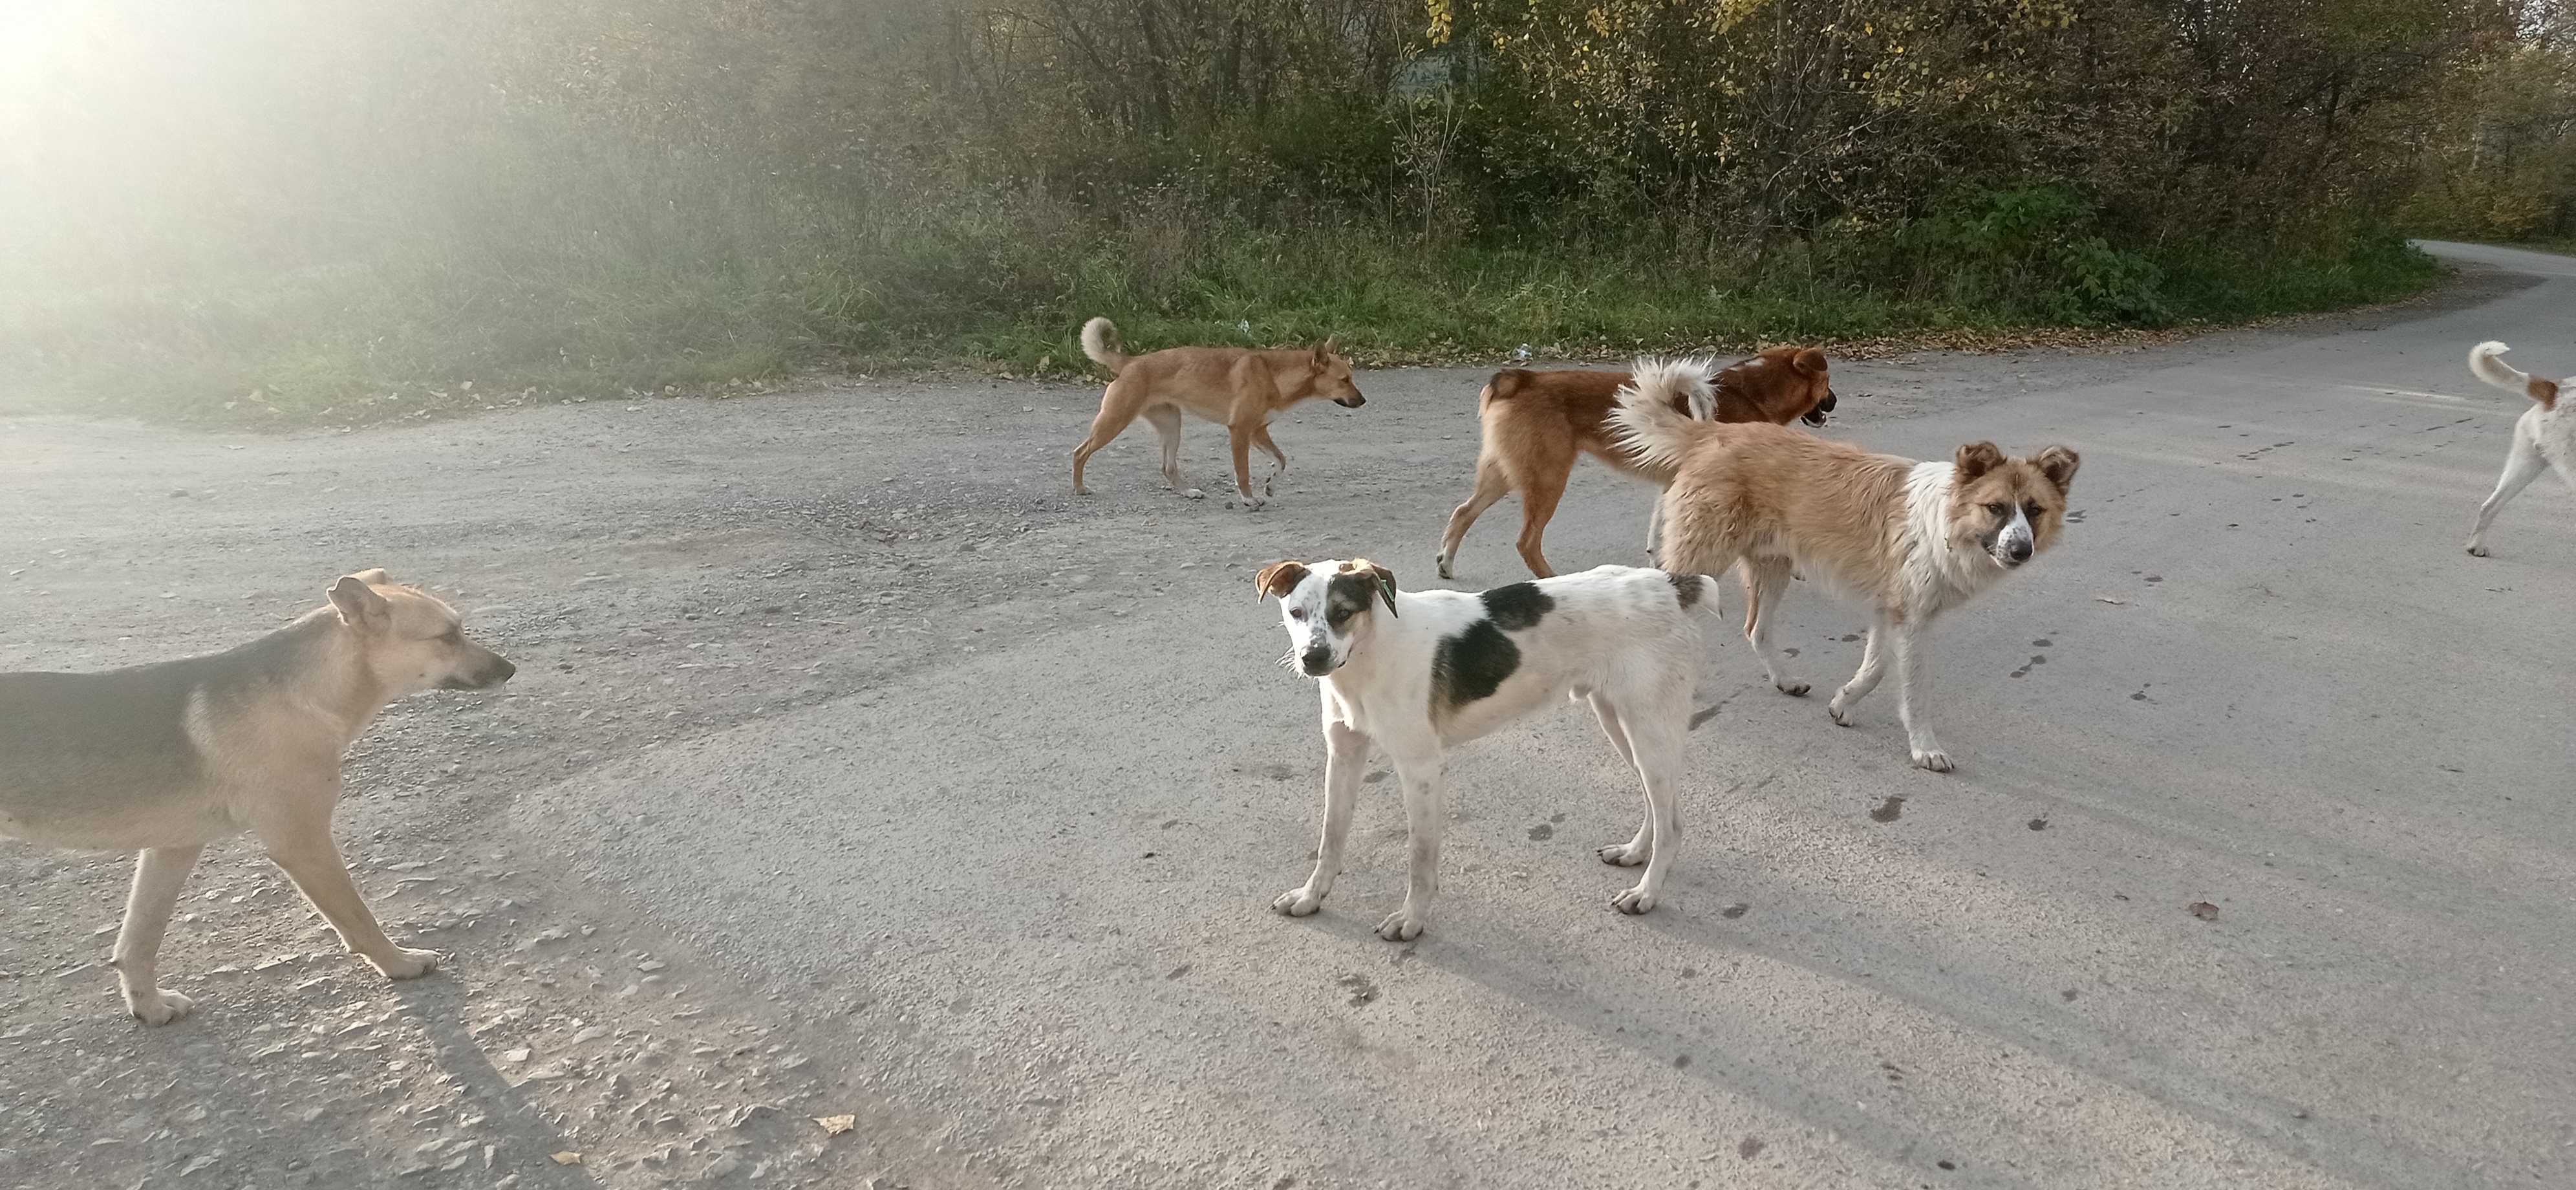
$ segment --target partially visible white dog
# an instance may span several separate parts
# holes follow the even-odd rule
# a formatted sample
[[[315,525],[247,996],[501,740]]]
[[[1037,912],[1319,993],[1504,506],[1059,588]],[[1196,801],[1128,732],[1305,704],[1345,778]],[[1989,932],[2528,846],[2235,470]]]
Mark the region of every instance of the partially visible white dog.
[[[1634,840],[1598,849],[1605,863],[1647,867],[1639,883],[1612,898],[1620,913],[1643,914],[1653,908],[1679,841],[1678,798],[1700,649],[1691,609],[1716,610],[1716,580],[1618,565],[1475,592],[1398,592],[1391,572],[1364,559],[1313,563],[1281,561],[1259,572],[1259,594],[1279,596],[1292,647],[1281,661],[1320,681],[1327,759],[1325,816],[1315,868],[1305,884],[1278,897],[1272,908],[1291,917],[1314,914],[1340,872],[1358,787],[1373,744],[1385,748],[1401,780],[1410,834],[1410,880],[1405,900],[1376,930],[1389,941],[1413,940],[1428,924],[1446,815],[1442,754],[1564,697],[1588,700],[1609,740],[1642,777],[1648,812]]]
[[[2503,363],[2500,356],[2510,349],[2506,344],[2490,340],[2471,349],[2468,366],[2477,377],[2494,386],[2529,398],[2536,403],[2518,418],[2506,464],[2494,490],[2481,506],[2466,551],[2473,556],[2488,556],[2484,535],[2498,511],[2546,468],[2554,468],[2562,480],[2576,487],[2576,413],[2557,409],[2560,382],[2530,376]]]

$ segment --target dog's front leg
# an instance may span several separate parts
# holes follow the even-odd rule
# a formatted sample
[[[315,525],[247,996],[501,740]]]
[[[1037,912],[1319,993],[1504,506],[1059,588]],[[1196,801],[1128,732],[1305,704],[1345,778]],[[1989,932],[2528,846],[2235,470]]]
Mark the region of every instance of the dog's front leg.
[[[1918,624],[1903,623],[1895,625],[1892,640],[1897,681],[1900,721],[1908,734],[1912,760],[1916,766],[1937,772],[1953,771],[1952,761],[1941,748],[1928,722],[1918,721],[1914,708],[1922,692],[1918,687],[1923,679]]]
[[[402,948],[390,940],[360,894],[332,837],[327,807],[299,815],[291,804],[271,822],[256,824],[254,828],[271,859],[279,865],[340,936],[347,949],[364,957],[390,979],[410,979],[435,971],[439,957],[436,951]]]
[[[117,971],[122,994],[131,1014],[148,1025],[163,1025],[187,1016],[194,1006],[188,997],[157,988],[157,956],[180,889],[204,850],[203,844],[194,846],[141,850],[123,921],[114,946],[112,962]]]
[[[1439,751],[1430,750],[1393,757],[1401,781],[1408,822],[1410,866],[1407,895],[1397,911],[1383,920],[1377,928],[1378,936],[1389,941],[1409,941],[1418,937],[1428,925],[1431,905],[1438,888],[1438,868],[1446,816],[1443,764]]]
[[[1246,510],[1258,510],[1266,500],[1252,493],[1249,486],[1249,456],[1254,433],[1261,428],[1259,423],[1230,425],[1230,445],[1239,498]]]
[[[1613,895],[1612,906],[1619,912],[1636,916],[1654,909],[1677,852],[1680,835],[1678,807],[1682,774],[1686,769],[1685,744],[1688,698],[1686,691],[1669,713],[1658,707],[1622,717],[1623,728],[1633,750],[1633,761],[1644,787],[1647,819],[1639,834],[1648,847],[1645,871],[1636,885]],[[1640,857],[1633,853],[1626,862],[1633,863]]]
[[[1354,814],[1357,792],[1372,744],[1370,736],[1338,720],[1326,722],[1323,730],[1328,747],[1325,812],[1315,867],[1305,885],[1282,894],[1273,902],[1273,910],[1291,916],[1305,916],[1316,912],[1343,868],[1347,835]]]
[[[1889,655],[1886,643],[1894,629],[1892,621],[1881,616],[1871,627],[1865,640],[1863,660],[1854,675],[1837,693],[1828,705],[1829,714],[1838,725],[1852,726],[1852,710],[1856,703],[1875,690],[1883,678]]]

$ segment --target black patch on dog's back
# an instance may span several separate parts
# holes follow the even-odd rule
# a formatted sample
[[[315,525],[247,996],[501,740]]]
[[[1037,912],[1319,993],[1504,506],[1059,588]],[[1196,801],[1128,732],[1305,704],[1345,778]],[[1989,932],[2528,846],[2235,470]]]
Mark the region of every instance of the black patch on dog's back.
[[[1516,631],[1534,627],[1545,614],[1553,609],[1556,602],[1533,582],[1520,582],[1483,591],[1480,597],[1493,624],[1503,630]]]
[[[1476,621],[1457,634],[1440,640],[1432,664],[1432,682],[1435,705],[1450,711],[1471,702],[1491,696],[1517,668],[1521,657],[1517,645],[1499,628],[1495,619]]]
[[[1667,572],[1667,577],[1676,590],[1679,606],[1684,609],[1692,608],[1701,596],[1704,585],[1700,576]]]

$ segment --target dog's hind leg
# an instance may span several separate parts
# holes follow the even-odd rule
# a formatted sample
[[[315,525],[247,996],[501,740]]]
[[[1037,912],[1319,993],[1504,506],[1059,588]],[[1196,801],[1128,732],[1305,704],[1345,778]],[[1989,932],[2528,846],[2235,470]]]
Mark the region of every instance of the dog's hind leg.
[[[1650,802],[1647,814],[1638,832],[1630,842],[1599,847],[1596,853],[1603,862],[1617,866],[1634,866],[1648,861],[1654,847],[1656,822]],[[1589,702],[1605,734],[1626,763],[1633,768],[1638,765],[1637,756],[1630,736],[1614,704],[1606,694],[1595,690],[1589,697]]]
[[[2546,469],[2548,465],[2536,442],[2527,432],[2523,423],[2517,421],[2510,454],[2496,487],[2480,507],[2472,534],[2465,548],[2470,555],[2483,557],[2489,554],[2483,538],[2500,509]]]
[[[1444,579],[1454,578],[1452,567],[1465,534],[1485,511],[1513,490],[1513,484],[1508,471],[1498,459],[1487,457],[1478,460],[1474,490],[1466,501],[1457,506],[1448,522],[1436,560],[1439,576]]]
[[[1518,475],[1523,514],[1523,525],[1516,543],[1519,552],[1534,576],[1541,578],[1553,577],[1556,573],[1543,556],[1542,543],[1544,532],[1563,495],[1570,473],[1572,460],[1569,455],[1564,468],[1551,471],[1543,466],[1532,466],[1525,470],[1537,473]]]
[[[340,936],[346,948],[364,957],[390,979],[409,979],[435,971],[439,957],[436,951],[403,948],[390,941],[360,893],[331,834],[327,806],[318,813],[296,814],[292,805],[271,821],[253,826],[271,859],[279,865]]]
[[[1851,714],[1853,706],[1874,691],[1883,679],[1890,653],[1887,643],[1894,626],[1883,616],[1874,622],[1866,637],[1862,661],[1854,675],[1837,693],[1828,705],[1828,713],[1838,725],[1852,726]]]
[[[1784,597],[1793,572],[1792,564],[1786,559],[1748,555],[1738,561],[1739,580],[1747,595],[1748,603],[1745,631],[1749,642],[1762,660],[1768,678],[1779,692],[1793,696],[1803,696],[1811,689],[1808,681],[1785,673],[1785,659],[1773,645],[1770,634],[1771,615]]]
[[[190,998],[157,988],[157,956],[181,888],[205,848],[201,845],[144,849],[140,853],[121,928],[114,945],[112,963],[116,968],[123,997],[131,1014],[148,1025],[159,1026],[187,1016],[193,1008]]]
[[[1288,466],[1288,459],[1272,438],[1265,422],[1256,429],[1253,443],[1274,458],[1276,466],[1272,473],[1265,479],[1264,496],[1275,496],[1275,481],[1283,476]]]
[[[1180,470],[1179,459],[1183,414],[1179,405],[1165,404],[1146,409],[1141,416],[1156,429],[1161,445],[1161,469],[1170,490],[1181,493],[1193,499],[1203,498],[1204,492],[1185,483]]]
[[[1073,489],[1076,495],[1090,495],[1084,483],[1084,470],[1088,459],[1123,432],[1141,412],[1146,389],[1142,382],[1130,386],[1123,379],[1111,381],[1105,392],[1102,404],[1088,436],[1074,451],[1072,466]],[[1177,410],[1174,410],[1174,436],[1177,432]]]
[[[1273,910],[1292,917],[1313,914],[1329,893],[1343,866],[1348,831],[1354,814],[1357,792],[1372,744],[1370,736],[1340,721],[1328,721],[1324,729],[1328,751],[1326,777],[1325,813],[1315,867],[1305,885],[1280,895],[1273,903]]]
[[[1438,868],[1446,819],[1445,780],[1441,755],[1435,748],[1390,752],[1402,784],[1409,834],[1409,876],[1407,893],[1398,910],[1381,921],[1376,932],[1387,941],[1410,941],[1418,937],[1429,924],[1430,910],[1439,886]]]

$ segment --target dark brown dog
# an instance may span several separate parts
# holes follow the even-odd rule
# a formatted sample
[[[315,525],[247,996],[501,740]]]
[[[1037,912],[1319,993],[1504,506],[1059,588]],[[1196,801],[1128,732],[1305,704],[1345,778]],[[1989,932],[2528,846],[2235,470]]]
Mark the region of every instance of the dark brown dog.
[[[1497,372],[1478,397],[1482,439],[1474,492],[1451,516],[1436,560],[1441,578],[1449,578],[1462,537],[1487,508],[1515,490],[1521,494],[1524,517],[1517,548],[1533,575],[1549,577],[1555,573],[1541,553],[1542,535],[1562,496],[1578,454],[1589,454],[1623,473],[1667,487],[1673,479],[1671,469],[1642,463],[1613,443],[1607,418],[1618,405],[1617,390],[1632,380],[1629,372],[1511,370]],[[1703,379],[1693,391],[1672,396],[1674,411],[1701,421],[1786,424],[1798,418],[1819,426],[1836,406],[1825,356],[1812,348],[1774,347]],[[1656,522],[1649,518],[1650,551]]]

